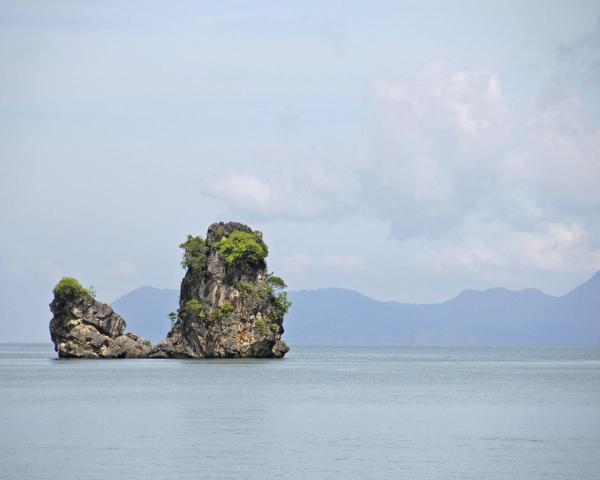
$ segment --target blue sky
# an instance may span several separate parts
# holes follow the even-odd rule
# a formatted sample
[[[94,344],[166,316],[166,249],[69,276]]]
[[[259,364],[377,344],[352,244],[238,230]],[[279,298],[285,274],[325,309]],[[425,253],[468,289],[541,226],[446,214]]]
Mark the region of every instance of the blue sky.
[[[203,233],[213,220],[238,220],[262,230],[270,247],[270,267],[286,279],[291,288],[348,287],[382,299],[421,302],[445,300],[465,288],[534,287],[559,295],[600,269],[600,4],[596,2],[119,2],[4,2],[0,3],[0,179],[0,340],[46,340],[51,288],[62,275],[74,275],[97,289],[99,298],[110,301],[139,285],[177,288],[182,275],[177,246],[187,233]]]

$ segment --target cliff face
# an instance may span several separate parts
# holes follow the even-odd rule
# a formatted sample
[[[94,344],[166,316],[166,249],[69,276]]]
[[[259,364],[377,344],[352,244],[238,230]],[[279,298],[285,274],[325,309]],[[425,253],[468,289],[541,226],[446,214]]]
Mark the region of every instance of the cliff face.
[[[53,316],[50,322],[50,334],[59,358],[140,358],[145,357],[151,352],[151,343],[130,333],[123,334],[127,323],[107,305],[97,301],[87,292],[80,288],[79,290],[70,290],[65,293],[55,290],[54,298],[50,306]]]
[[[188,237],[188,241],[181,246],[185,251],[183,264],[187,270],[181,285],[180,303],[176,321],[166,339],[154,349],[153,355],[161,357],[216,358],[239,357],[283,357],[289,349],[281,337],[283,333],[283,318],[289,305],[285,293],[276,293],[277,289],[285,286],[281,279],[268,274],[265,259],[268,251],[262,240],[262,235],[241,224],[232,222],[214,224],[209,227],[206,240],[196,237]]]

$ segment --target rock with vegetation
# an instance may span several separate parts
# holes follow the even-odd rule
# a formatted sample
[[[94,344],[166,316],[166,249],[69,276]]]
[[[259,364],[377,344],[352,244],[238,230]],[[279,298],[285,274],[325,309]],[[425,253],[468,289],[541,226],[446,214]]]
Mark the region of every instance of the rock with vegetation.
[[[209,227],[206,239],[190,236],[181,245],[184,251],[182,266],[187,271],[181,285],[179,310],[171,315],[173,326],[166,339],[156,347],[151,355],[157,357],[200,358],[256,357],[283,357],[289,349],[281,337],[284,331],[282,323],[290,303],[284,290],[285,284],[282,279],[267,272],[266,260],[268,249],[262,238],[262,234],[241,223],[214,223]]]
[[[93,290],[85,288],[75,278],[65,277],[53,289],[54,297],[50,305],[53,317],[50,323],[50,332],[52,340],[60,358],[140,358],[148,356],[151,350],[151,343],[131,333],[124,334],[126,323],[110,306],[95,299]]]

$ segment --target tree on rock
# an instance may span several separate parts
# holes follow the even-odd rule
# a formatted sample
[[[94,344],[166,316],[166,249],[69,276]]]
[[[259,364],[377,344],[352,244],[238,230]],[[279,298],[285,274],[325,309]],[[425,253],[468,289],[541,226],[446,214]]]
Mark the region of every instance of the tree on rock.
[[[239,230],[233,232],[228,236],[223,238],[217,242],[216,247],[229,264],[246,265],[254,267],[264,266],[264,260],[268,254],[268,249],[260,234],[256,232],[248,232]]]

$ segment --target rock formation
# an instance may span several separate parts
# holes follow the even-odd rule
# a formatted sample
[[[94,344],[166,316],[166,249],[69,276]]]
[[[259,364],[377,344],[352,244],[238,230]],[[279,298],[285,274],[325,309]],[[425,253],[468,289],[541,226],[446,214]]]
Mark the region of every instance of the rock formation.
[[[179,309],[171,315],[174,323],[165,340],[155,346],[131,333],[124,334],[125,321],[106,304],[96,301],[90,291],[84,288],[74,279],[65,277],[54,288],[54,298],[50,306],[53,316],[50,325],[51,337],[59,357],[100,358],[240,358],[245,357],[282,358],[289,349],[281,337],[284,332],[282,322],[289,305],[283,280],[268,272],[265,260],[269,250],[262,240],[262,234],[242,224],[230,222],[213,224],[209,227],[206,239],[190,236],[181,246],[184,250],[182,266],[187,270],[181,285]]]
[[[83,287],[74,279],[65,276],[57,285],[54,290],[54,298],[49,307],[54,315],[50,323],[50,334],[56,350],[60,358],[144,358],[151,352],[151,343],[138,337],[131,333],[123,334],[127,323],[108,305],[95,300],[91,292]]]
[[[250,357],[283,357],[289,349],[281,338],[283,331],[282,321],[289,305],[285,292],[276,293],[277,289],[286,287],[281,279],[268,273],[265,261],[268,251],[261,234],[242,224],[230,222],[213,224],[209,227],[206,240],[191,236],[182,246],[185,250],[183,264],[187,271],[181,285],[180,306],[175,324],[165,340],[155,348],[155,356],[202,358]]]

